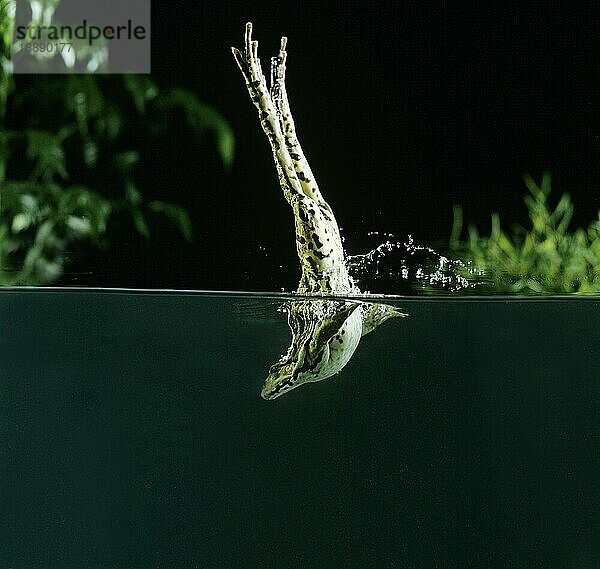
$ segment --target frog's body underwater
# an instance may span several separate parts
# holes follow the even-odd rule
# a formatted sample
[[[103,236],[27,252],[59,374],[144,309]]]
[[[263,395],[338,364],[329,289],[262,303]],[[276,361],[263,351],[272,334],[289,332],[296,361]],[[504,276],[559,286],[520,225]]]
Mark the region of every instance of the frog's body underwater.
[[[271,59],[271,87],[267,85],[257,53],[258,43],[252,39],[252,23],[247,23],[244,50],[232,49],[236,61],[244,76],[251,99],[258,110],[262,127],[270,142],[281,188],[294,213],[297,252],[301,267],[301,277],[297,293],[305,295],[349,295],[361,293],[348,274],[340,232],[331,208],[323,198],[296,136],[295,126],[290,110],[285,86],[286,38],[282,38],[279,54]],[[264,399],[273,399],[304,383],[318,381],[331,377],[343,368],[356,350],[361,337],[389,318],[405,315],[391,306],[346,300],[305,299],[291,301],[287,307],[289,324],[292,331],[292,343],[287,353],[271,368],[261,394]]]

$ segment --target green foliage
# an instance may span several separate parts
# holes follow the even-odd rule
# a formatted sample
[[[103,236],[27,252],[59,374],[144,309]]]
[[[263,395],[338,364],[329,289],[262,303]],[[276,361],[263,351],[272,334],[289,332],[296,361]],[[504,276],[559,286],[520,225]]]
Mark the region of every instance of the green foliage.
[[[144,145],[154,147],[173,134],[169,130],[174,112],[179,112],[191,132],[201,135],[208,132],[214,136],[223,165],[229,166],[233,158],[234,142],[231,128],[219,113],[201,102],[190,92],[180,89],[161,90],[149,76],[137,75],[118,76],[82,74],[29,76],[11,76],[9,56],[15,2],[0,0],[0,29],[4,50],[0,55],[0,60],[6,63],[0,70],[0,284],[44,284],[59,278],[73,251],[85,243],[100,247],[110,242],[109,221],[113,216],[129,220],[140,235],[150,238],[153,216],[163,216],[176,225],[186,240],[192,240],[192,226],[187,212],[178,205],[154,199],[146,199],[138,186]],[[165,124],[164,130],[156,131],[156,124]]]
[[[225,166],[229,167],[233,161],[234,151],[234,138],[233,133],[227,123],[220,114],[210,107],[200,102],[193,94],[186,90],[177,88],[160,96],[157,102],[163,110],[176,109],[178,108],[184,111],[187,122],[199,131],[210,130],[215,133],[219,154]]]
[[[24,181],[20,182],[7,182],[2,185],[2,205],[0,223],[0,283],[4,285],[26,284],[33,285],[51,282],[62,274],[69,245],[84,238],[100,243],[106,231],[107,221],[112,208],[111,203],[97,193],[80,186],[65,187],[50,181]]]
[[[0,49],[0,57],[4,59],[9,59],[10,48],[12,41],[16,5],[15,0],[0,0],[0,40],[1,44]]]
[[[9,92],[11,85],[10,77],[11,67],[10,52],[13,34],[16,5],[15,0],[0,0],[0,183],[4,179],[6,166],[4,157],[6,150],[6,138],[3,131],[6,111],[6,105]]]
[[[550,208],[551,178],[549,173],[545,173],[539,186],[529,175],[524,178],[528,193],[524,199],[529,215],[530,227],[515,227],[512,233],[508,233],[501,228],[498,213],[493,214],[490,236],[482,236],[474,226],[469,227],[466,241],[459,240],[462,227],[462,211],[460,207],[455,208],[455,220],[450,245],[453,252],[482,271],[493,291],[501,293],[544,294],[576,293],[583,294],[600,294],[600,216],[585,229],[568,230],[573,213],[573,205],[569,196],[564,194],[554,209]],[[477,272],[471,269],[463,274],[466,278],[475,281],[481,280]]]
[[[36,38],[27,37],[15,39],[11,48],[12,59],[18,59],[20,68],[30,73],[45,73],[52,69],[55,72],[61,69],[65,72],[74,73],[93,73],[100,72],[109,73],[110,69],[108,64],[109,54],[109,46],[104,38],[97,38],[91,46],[87,40],[68,35],[62,29],[61,22],[56,19],[55,13],[62,0],[28,0],[31,12],[31,18],[30,25],[36,26]],[[46,49],[45,42],[57,42],[63,46],[59,49]],[[52,35],[49,30],[48,26],[54,26]]]

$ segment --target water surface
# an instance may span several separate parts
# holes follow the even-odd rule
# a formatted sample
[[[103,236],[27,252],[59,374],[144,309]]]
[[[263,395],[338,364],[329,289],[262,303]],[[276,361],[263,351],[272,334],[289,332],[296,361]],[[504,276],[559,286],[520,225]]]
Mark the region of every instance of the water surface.
[[[287,349],[290,331],[278,310],[283,295],[201,294],[2,290],[0,294],[0,506],[0,567],[23,568],[299,567],[306,568],[351,567],[598,568],[598,402],[600,371],[600,299],[385,299],[409,312],[409,318],[391,320],[363,339],[350,363],[334,378],[301,387],[271,402],[260,399],[260,389],[270,365]]]

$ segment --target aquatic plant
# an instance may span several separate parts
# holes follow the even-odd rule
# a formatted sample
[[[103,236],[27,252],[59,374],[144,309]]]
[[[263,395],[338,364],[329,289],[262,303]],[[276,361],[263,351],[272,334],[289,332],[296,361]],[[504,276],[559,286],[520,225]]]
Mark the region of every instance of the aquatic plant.
[[[550,204],[551,184],[551,174],[545,172],[539,185],[529,176],[523,177],[528,191],[524,199],[528,212],[530,227],[515,226],[511,234],[502,229],[498,213],[491,214],[491,235],[483,237],[474,225],[468,227],[468,238],[460,240],[462,229],[462,209],[457,205],[454,210],[454,222],[450,244],[451,252],[483,271],[484,279],[471,267],[463,272],[466,279],[480,282],[479,289],[483,288],[500,293],[545,294],[575,293],[584,294],[600,294],[600,211],[597,220],[591,222],[587,229],[579,228],[573,231],[569,230],[574,208],[569,194],[563,194],[553,210]]]
[[[138,185],[139,173],[135,168],[143,157],[142,149],[148,142],[155,145],[170,136],[169,127],[178,116],[194,134],[213,133],[223,165],[228,166],[233,158],[234,139],[229,125],[217,111],[199,101],[193,93],[178,88],[162,89],[147,75],[13,75],[10,54],[15,5],[13,0],[0,0],[0,138],[0,285],[48,283],[59,278],[66,264],[84,244],[99,247],[110,245],[110,219],[129,220],[140,235],[150,237],[151,217],[159,214],[171,220],[188,240],[192,238],[191,224],[187,212],[176,204],[146,198]]]

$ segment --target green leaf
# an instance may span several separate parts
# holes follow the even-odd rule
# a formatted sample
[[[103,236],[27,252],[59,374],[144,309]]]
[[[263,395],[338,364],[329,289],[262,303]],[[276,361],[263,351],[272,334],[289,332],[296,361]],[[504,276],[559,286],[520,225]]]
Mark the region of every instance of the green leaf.
[[[84,129],[88,129],[90,120],[99,116],[105,108],[105,98],[99,86],[98,81],[93,75],[69,75],[66,79],[66,84],[64,87],[64,103],[67,110],[75,116],[80,128]]]
[[[137,209],[131,209],[131,214],[136,228],[139,234],[146,238],[150,238],[150,231],[144,215],[141,210]]]
[[[175,222],[185,239],[190,242],[193,240],[192,225],[187,211],[183,208],[174,204],[155,200],[148,203],[148,208],[156,212],[161,213]]]
[[[140,154],[136,151],[132,150],[130,151],[122,152],[115,155],[114,159],[115,165],[120,171],[125,172],[130,170],[140,159]]]
[[[130,180],[126,182],[125,191],[125,197],[127,202],[131,205],[135,207],[139,206],[142,202],[142,196],[134,183]]]
[[[98,135],[106,137],[111,142],[115,141],[121,132],[123,121],[122,113],[117,105],[107,102],[97,120],[96,125]]]
[[[138,112],[143,113],[146,111],[146,103],[156,98],[159,92],[158,88],[149,76],[145,75],[129,75],[123,75],[123,79],[126,90],[129,92],[133,99]]]
[[[13,218],[12,223],[12,233],[18,233],[30,227],[32,220],[31,216],[25,213],[19,213]]]
[[[37,179],[41,177],[46,180],[51,180],[57,173],[62,179],[67,179],[67,173],[65,167],[65,154],[62,146],[53,133],[46,131],[32,129],[27,132],[27,157],[37,162],[32,173],[32,178]]]
[[[13,32],[16,10],[16,4],[15,0],[0,0],[0,37],[2,44],[0,47],[0,56],[7,61],[9,59],[13,36]]]
[[[158,99],[159,106],[164,109],[177,108],[183,110],[188,125],[196,131],[200,133],[206,130],[212,131],[216,137],[218,151],[225,167],[230,167],[234,159],[235,145],[235,140],[232,129],[222,115],[213,108],[200,102],[194,94],[184,89],[173,89]]]
[[[81,216],[69,215],[66,222],[67,226],[75,233],[80,236],[84,236],[89,234],[92,230],[92,227],[90,221],[84,217]]]

